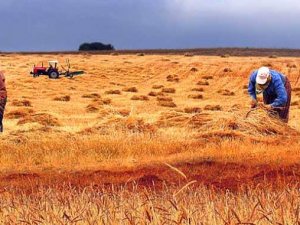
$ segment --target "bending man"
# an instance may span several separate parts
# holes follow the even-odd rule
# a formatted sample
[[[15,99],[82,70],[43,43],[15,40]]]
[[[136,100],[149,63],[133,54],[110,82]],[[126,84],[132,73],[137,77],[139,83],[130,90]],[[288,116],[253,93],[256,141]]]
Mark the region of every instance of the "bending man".
[[[4,75],[2,71],[0,71],[0,132],[3,132],[3,122],[2,124],[4,112],[7,100],[7,93],[5,83],[5,79]]]
[[[252,98],[251,105],[252,108],[254,108],[258,105],[257,99],[257,95],[263,93],[263,100],[266,108],[273,111],[277,112],[279,116],[284,122],[288,122],[289,116],[289,112],[291,100],[291,86],[288,78],[284,75],[274,70],[270,70],[266,67],[262,67],[251,74],[248,89],[249,94]]]

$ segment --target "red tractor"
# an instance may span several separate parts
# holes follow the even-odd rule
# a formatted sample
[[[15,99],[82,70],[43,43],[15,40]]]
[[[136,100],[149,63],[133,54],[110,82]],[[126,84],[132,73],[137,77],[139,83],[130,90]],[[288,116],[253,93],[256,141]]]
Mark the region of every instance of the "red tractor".
[[[49,75],[47,76],[51,79],[55,79],[59,78],[60,75],[71,78],[75,75],[79,75],[84,73],[84,71],[78,71],[70,72],[70,65],[69,60],[66,61],[68,66],[66,70],[63,66],[61,66],[64,71],[59,71],[58,68],[58,61],[54,60],[55,61],[49,61],[49,67],[44,67],[43,65],[43,61],[41,66],[38,66],[34,65],[33,70],[33,71],[29,73],[33,75],[33,77],[37,77],[41,75]]]

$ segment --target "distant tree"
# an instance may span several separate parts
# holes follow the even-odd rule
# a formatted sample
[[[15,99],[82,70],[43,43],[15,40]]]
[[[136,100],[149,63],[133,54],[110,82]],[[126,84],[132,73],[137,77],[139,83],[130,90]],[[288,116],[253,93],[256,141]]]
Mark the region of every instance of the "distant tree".
[[[108,45],[98,42],[94,42],[92,43],[84,43],[80,45],[79,50],[80,51],[98,51],[111,50],[115,50],[114,46],[110,44],[106,44]]]

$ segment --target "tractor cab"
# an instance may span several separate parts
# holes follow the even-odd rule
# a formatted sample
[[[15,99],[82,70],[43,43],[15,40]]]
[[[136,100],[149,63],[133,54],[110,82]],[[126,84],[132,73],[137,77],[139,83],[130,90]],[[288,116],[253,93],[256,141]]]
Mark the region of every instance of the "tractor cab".
[[[52,61],[49,61],[49,67],[47,71],[47,73],[50,79],[57,79],[59,76],[58,65],[58,61],[56,60]]]
[[[56,60],[52,61],[49,61],[49,69],[50,67],[53,68],[57,68],[58,64],[58,61]]]

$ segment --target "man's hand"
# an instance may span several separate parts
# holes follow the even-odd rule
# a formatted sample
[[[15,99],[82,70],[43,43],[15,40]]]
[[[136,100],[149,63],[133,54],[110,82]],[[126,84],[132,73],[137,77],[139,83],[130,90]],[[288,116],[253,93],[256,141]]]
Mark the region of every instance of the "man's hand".
[[[274,110],[272,109],[274,108],[270,105],[272,104],[266,104],[260,103],[258,106],[263,109],[270,111]]]
[[[256,108],[258,103],[256,99],[252,99],[251,102],[251,108]]]
[[[273,110],[273,108],[270,104],[268,105],[267,106],[265,103],[264,108],[269,111]]]

